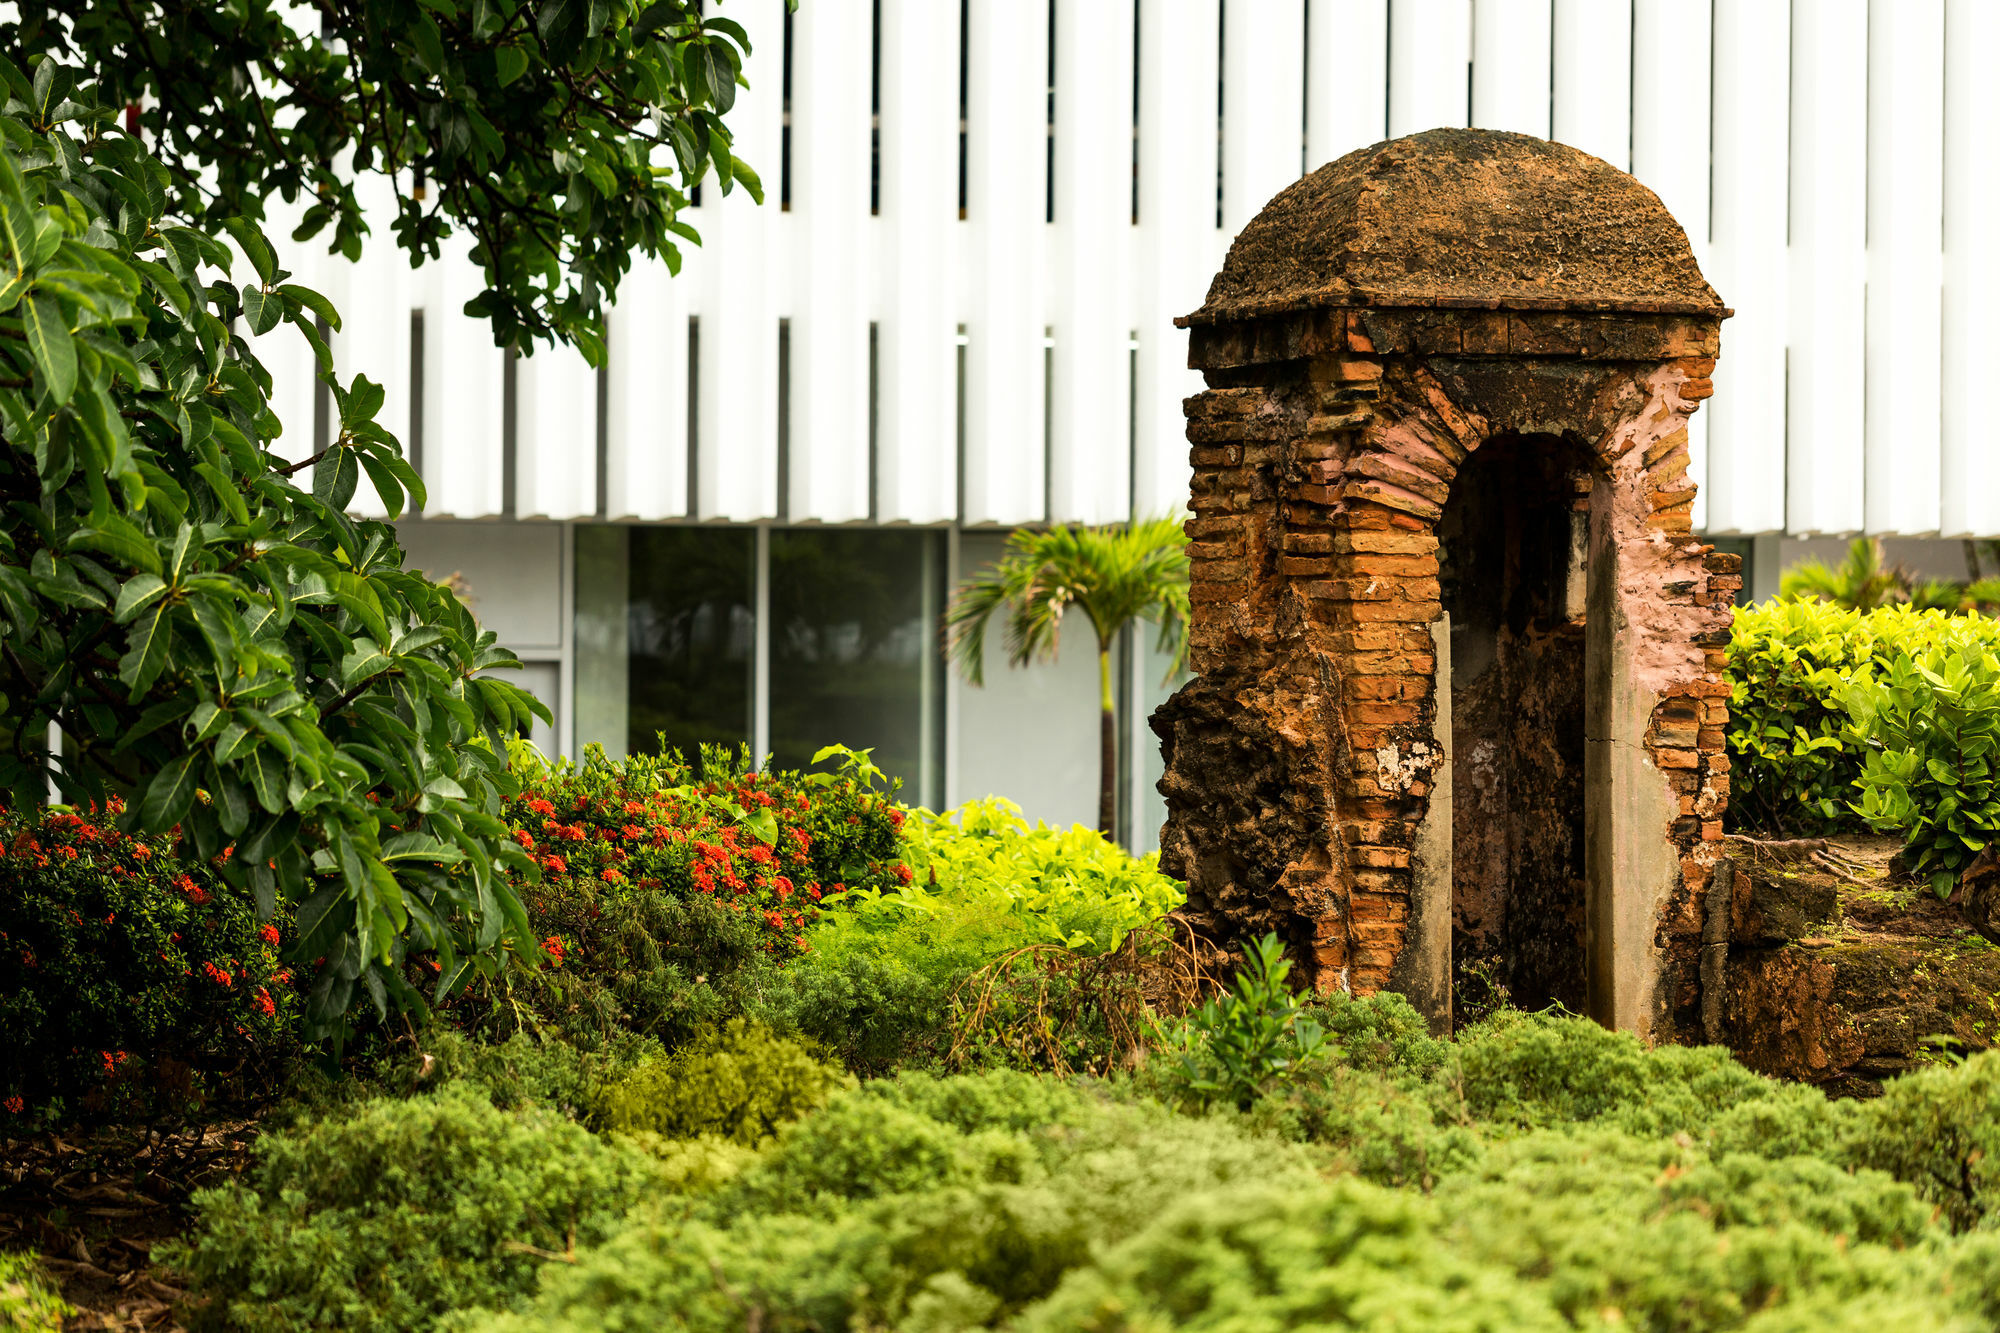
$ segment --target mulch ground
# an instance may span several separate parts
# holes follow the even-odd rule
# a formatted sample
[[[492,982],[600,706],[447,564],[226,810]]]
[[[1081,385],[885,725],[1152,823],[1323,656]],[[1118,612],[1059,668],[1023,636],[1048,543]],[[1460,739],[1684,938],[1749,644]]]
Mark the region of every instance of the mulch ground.
[[[195,1190],[223,1182],[244,1171],[259,1122],[254,1119],[221,1119],[199,1124],[119,1125],[68,1129],[24,1139],[0,1139],[0,1250],[34,1250],[78,1314],[66,1323],[66,1329],[154,1333],[182,1329],[174,1309],[185,1293],[152,1258],[155,1248],[187,1227],[187,1198]]]

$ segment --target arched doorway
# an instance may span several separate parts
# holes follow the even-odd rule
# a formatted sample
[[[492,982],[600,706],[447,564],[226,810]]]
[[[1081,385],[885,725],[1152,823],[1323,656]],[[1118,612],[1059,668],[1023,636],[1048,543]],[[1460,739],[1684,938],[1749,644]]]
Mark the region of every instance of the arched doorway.
[[[1595,460],[1582,444],[1553,435],[1512,435],[1485,442],[1460,468],[1437,526],[1440,596],[1448,629],[1449,695],[1438,707],[1450,719],[1453,1012],[1463,1021],[1504,997],[1527,1009],[1558,1003],[1581,1012],[1587,1003],[1587,889],[1585,803],[1589,510]]]

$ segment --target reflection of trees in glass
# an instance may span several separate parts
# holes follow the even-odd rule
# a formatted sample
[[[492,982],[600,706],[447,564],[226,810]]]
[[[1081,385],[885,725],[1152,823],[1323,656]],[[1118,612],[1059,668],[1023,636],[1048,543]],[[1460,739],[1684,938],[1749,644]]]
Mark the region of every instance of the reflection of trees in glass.
[[[751,679],[754,633],[754,530],[685,527],[637,527],[630,529],[629,598],[629,749],[637,753],[659,749],[658,733],[665,733],[668,744],[692,755],[703,742],[738,744],[750,739]]]
[[[923,750],[922,696],[925,672],[936,669],[930,629],[925,612],[925,577],[935,578],[936,560],[926,561],[926,543],[936,543],[936,534],[912,531],[854,531],[805,529],[773,532],[770,557],[771,671],[771,747],[778,764],[805,765],[819,746],[835,741],[875,750],[875,761],[889,774],[903,779],[910,799],[918,799]]]

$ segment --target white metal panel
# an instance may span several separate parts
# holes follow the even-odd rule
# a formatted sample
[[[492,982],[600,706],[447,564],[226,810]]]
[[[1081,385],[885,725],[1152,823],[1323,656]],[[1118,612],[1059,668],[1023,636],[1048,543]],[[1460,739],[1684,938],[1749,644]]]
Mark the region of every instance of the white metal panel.
[[[888,257],[879,270],[884,308],[878,336],[877,513],[882,520],[933,523],[955,518],[957,506],[957,413],[954,291],[943,275],[953,272],[957,234],[959,7],[927,0],[882,0],[881,211]]]
[[[540,346],[532,356],[519,358],[515,368],[515,516],[521,518],[575,519],[594,516],[597,509],[597,372],[572,347]]]
[[[795,251],[790,337],[789,518],[838,522],[867,518],[870,512],[869,349],[866,229],[870,213],[871,7],[867,0],[815,0],[793,16],[792,228]]]
[[[1438,127],[1463,127],[1469,123],[1469,62],[1471,58],[1471,0],[1391,0],[1388,119],[1390,135],[1398,137]]]
[[[971,301],[966,318],[966,421],[962,519],[971,523],[1037,521],[1044,513],[1046,476],[1043,281],[1037,249],[1045,218],[1047,26],[1006,0],[970,0],[968,16],[968,260],[972,269]]]
[[[1943,347],[1942,386],[1941,528],[1946,536],[2000,533],[2000,438],[1996,438],[1990,378],[2000,359],[2000,336],[1991,315],[2000,305],[2000,254],[1993,245],[1993,220],[2000,215],[2000,84],[1990,69],[1991,53],[2000,47],[2000,7],[1987,0],[1948,0],[1946,12]]]
[[[463,314],[464,306],[485,288],[481,270],[470,260],[471,238],[461,231],[444,241],[440,259],[425,267],[424,478],[428,494],[427,515],[483,519],[500,515],[504,501],[504,413],[505,359],[486,322]]]
[[[1223,230],[1233,237],[1275,194],[1298,179],[1304,171],[1304,0],[1262,0],[1254,5],[1240,1],[1223,7],[1222,137]]]
[[[1624,170],[1631,168],[1631,100],[1632,12],[1629,4],[1590,0],[1555,0],[1553,47],[1553,138],[1592,154]]]
[[[1049,487],[1051,520],[1096,523],[1125,520],[1131,514],[1130,317],[1123,271],[1133,248],[1132,53],[1134,49],[1133,9],[1129,6],[1065,0],[1056,7],[1055,247],[1057,286],[1052,311],[1053,347]]]
[[[1863,418],[1854,388],[1864,357],[1866,303],[1866,174],[1856,168],[1856,147],[1866,143],[1868,101],[1867,0],[1818,0],[1793,10],[1791,100],[1791,257],[1788,407],[1789,462],[1786,518],[1791,531],[1803,533],[1842,533],[1863,527]]]
[[[1707,528],[1721,533],[1770,531],[1784,526],[1785,464],[1784,376],[1787,323],[1787,141],[1789,126],[1789,6],[1785,0],[1717,0],[1715,7],[1712,154],[1712,282],[1737,315],[1725,326],[1724,353],[1716,369],[1707,472]]]
[[[1189,499],[1190,468],[1182,400],[1202,390],[1202,376],[1187,367],[1187,334],[1171,321],[1199,307],[1213,272],[1217,146],[1213,105],[1185,90],[1213,86],[1218,70],[1218,0],[1151,0],[1140,7],[1139,153],[1141,279],[1135,395],[1134,512],[1144,515],[1180,510]],[[1319,0],[1312,11],[1317,22],[1331,0]],[[1330,75],[1327,86],[1339,87],[1338,78]]]
[[[1512,131],[1546,138],[1551,134],[1551,94],[1552,0],[1474,0],[1471,124],[1481,128]]]
[[[1306,166],[1308,172],[1359,148],[1368,146],[1387,138],[1389,0],[1310,0],[1307,11]],[[1142,4],[1141,19],[1146,22],[1146,10]]]
[[[1709,251],[1711,64],[1699,54],[1712,50],[1711,8],[1708,4],[1687,5],[1678,0],[1634,0],[1632,120],[1633,174],[1653,189],[1684,230],[1703,273],[1714,279]],[[1698,411],[1689,423],[1690,474],[1698,487],[1692,514],[1697,531],[1706,528],[1708,439],[1713,410]],[[1724,324],[1724,349],[1732,346],[1733,326]],[[1726,305],[1732,297],[1728,291],[1719,292]]]
[[[703,205],[691,220],[703,237],[704,254],[698,373],[697,512],[701,517],[746,520],[773,516],[777,508],[777,291],[771,279],[775,248],[772,235],[776,213],[782,106],[783,0],[756,0],[730,5],[729,16],[744,27],[754,46],[743,71],[750,87],[740,90],[729,119],[737,156],[751,163],[765,180],[770,203],[761,209],[741,187],[724,196],[711,175],[703,188]],[[834,260],[853,263],[852,254]]]
[[[607,518],[651,520],[684,516],[687,512],[688,388],[688,322],[686,268],[680,280],[670,274],[664,260],[634,254],[632,267],[621,283],[617,303],[608,313],[605,485]]]
[[[1941,359],[1943,64],[1943,0],[1874,0],[1869,12],[1868,189],[1868,294],[1866,420],[1866,522],[1871,531],[1914,534],[1937,531],[1940,518],[1938,433],[1940,426]]]

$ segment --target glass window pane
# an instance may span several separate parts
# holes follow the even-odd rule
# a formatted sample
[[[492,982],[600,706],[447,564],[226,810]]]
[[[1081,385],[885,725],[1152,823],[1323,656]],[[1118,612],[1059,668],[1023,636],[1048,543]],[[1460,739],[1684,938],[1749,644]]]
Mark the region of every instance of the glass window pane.
[[[746,528],[637,526],[625,529],[629,546],[627,597],[627,743],[631,752],[655,752],[665,743],[692,758],[702,743],[744,744],[750,740],[754,636],[755,530]],[[587,566],[579,559],[580,577]]]
[[[913,530],[775,530],[770,547],[770,696],[771,746],[776,763],[787,768],[807,764],[817,748],[832,742],[873,749],[875,762],[890,776],[903,779],[903,799],[924,804],[937,802],[941,775],[937,743],[941,735],[942,676],[936,637],[942,594],[942,534]]]

